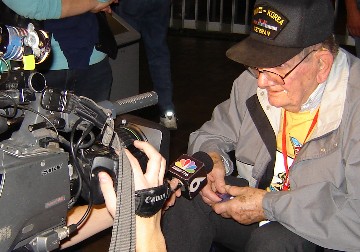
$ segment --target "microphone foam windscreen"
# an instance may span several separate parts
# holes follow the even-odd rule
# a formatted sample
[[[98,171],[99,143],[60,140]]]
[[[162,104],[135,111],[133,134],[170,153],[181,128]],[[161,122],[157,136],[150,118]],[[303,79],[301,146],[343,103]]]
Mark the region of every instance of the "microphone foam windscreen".
[[[204,168],[207,174],[210,173],[213,168],[213,161],[211,157],[206,153],[201,151],[200,151],[193,154],[192,157],[204,163]]]

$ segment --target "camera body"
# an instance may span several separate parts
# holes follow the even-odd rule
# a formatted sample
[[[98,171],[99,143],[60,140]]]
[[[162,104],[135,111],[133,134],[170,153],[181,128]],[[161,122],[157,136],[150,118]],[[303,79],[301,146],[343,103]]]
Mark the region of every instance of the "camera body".
[[[26,139],[19,142],[16,136],[1,142],[0,147],[1,162],[0,167],[0,205],[3,206],[0,212],[0,251],[14,251],[26,248],[30,251],[51,251],[57,249],[59,245],[59,234],[66,225],[66,219],[73,192],[77,190],[79,178],[74,171],[69,153],[57,146],[47,146],[46,148],[28,145]],[[144,140],[148,141],[166,157],[169,143],[167,131],[159,125],[141,118],[125,114],[119,117],[117,129],[126,130],[136,128]],[[94,205],[104,203],[97,179],[91,176],[93,169],[101,168],[103,170],[110,169],[107,165],[108,161],[117,165],[115,157],[112,161],[108,155],[104,155],[104,147],[97,146],[91,153],[84,166],[84,170],[94,193],[93,200]],[[89,201],[88,194],[89,189],[84,185],[81,192],[83,201]],[[134,133],[133,138],[139,138]],[[103,162],[104,156],[107,161]]]
[[[118,156],[110,145],[104,144],[104,136],[109,133],[105,130],[111,128],[110,143],[117,135],[122,148],[128,148],[139,161],[144,170],[147,160],[146,155],[132,146],[134,140],[148,141],[168,160],[168,156],[170,133],[166,128],[154,122],[127,114],[128,112],[156,104],[157,96],[153,92],[149,95],[130,97],[129,103],[126,99],[114,102],[115,108],[105,108],[84,97],[79,97],[67,91],[60,91],[47,88],[43,76],[35,71],[8,68],[0,75],[8,77],[0,79],[0,202],[2,208],[0,212],[0,251],[28,251],[45,252],[58,249],[61,240],[69,236],[69,228],[66,224],[67,214],[79,201],[96,205],[104,202],[96,175],[101,170],[108,171],[116,182],[119,167]],[[21,83],[9,82],[9,78],[16,75],[22,76]],[[11,125],[13,121],[17,122],[14,130]],[[143,103],[144,98],[152,101]],[[0,53],[1,62],[5,61]]]
[[[44,248],[57,248],[59,244],[50,245],[57,239],[49,240],[49,232],[66,225],[66,218],[68,210],[68,202],[70,199],[70,184],[68,164],[69,156],[66,152],[59,150],[40,150],[26,150],[22,148],[16,150],[11,146],[3,143],[0,151],[2,158],[2,164],[0,168],[1,184],[1,188],[0,203],[3,207],[1,211],[0,226],[0,234],[1,232],[0,245],[1,251],[11,251],[29,244],[31,241],[33,244],[29,246],[38,247],[38,243],[45,242]],[[34,237],[43,237],[41,241]]]

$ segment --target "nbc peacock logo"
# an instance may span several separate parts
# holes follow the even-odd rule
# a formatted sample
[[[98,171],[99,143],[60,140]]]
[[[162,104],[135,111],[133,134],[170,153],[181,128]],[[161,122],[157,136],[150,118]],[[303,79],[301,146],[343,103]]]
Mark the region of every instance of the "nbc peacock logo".
[[[189,159],[180,159],[180,160],[175,162],[175,165],[180,168],[184,170],[189,173],[194,173],[197,168],[197,167],[194,161],[193,161]]]

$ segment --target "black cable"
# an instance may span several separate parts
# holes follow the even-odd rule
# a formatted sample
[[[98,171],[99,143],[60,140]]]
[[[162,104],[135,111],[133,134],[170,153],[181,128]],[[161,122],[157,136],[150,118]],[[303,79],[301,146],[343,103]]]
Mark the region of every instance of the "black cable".
[[[78,181],[79,183],[77,191],[72,200],[72,202],[70,201],[68,206],[70,210],[76,202],[80,196],[82,190],[83,182],[83,176],[81,176],[82,172],[80,169],[74,150],[74,137],[75,131],[77,127],[81,122],[83,120],[79,119],[78,119],[73,126],[70,138],[70,151],[74,166],[75,169],[78,175]]]
[[[13,110],[12,114],[2,114],[0,115],[7,118],[11,118],[15,116],[16,114],[16,113],[18,106],[16,102],[11,95],[8,94],[4,92],[0,91],[0,95],[5,97],[6,98],[10,101],[10,103],[9,108],[10,106]],[[6,111],[8,111],[7,108]]]
[[[80,144],[78,147],[78,149],[84,149],[88,148],[94,144],[95,140],[95,136],[93,132],[88,132],[85,136],[85,137],[83,138],[87,137],[86,136],[90,136],[90,140],[85,143]],[[92,125],[91,123],[91,130],[94,126],[93,123]],[[81,142],[85,140],[85,139],[83,139]]]
[[[87,181],[78,161],[77,154],[80,144],[91,131],[94,126],[91,123],[90,125],[85,131],[75,145],[74,146],[75,132],[77,127],[82,121],[82,119],[78,119],[75,123],[72,130],[70,138],[71,153],[72,155],[75,168],[80,176],[79,177],[79,182],[84,181],[86,185],[89,189],[89,199],[88,206],[85,213],[84,214],[81,219],[77,222],[76,226],[79,227],[88,217],[90,213],[93,204],[92,199],[92,190],[88,181]],[[81,188],[79,186],[79,189],[77,193],[79,198],[81,192]]]

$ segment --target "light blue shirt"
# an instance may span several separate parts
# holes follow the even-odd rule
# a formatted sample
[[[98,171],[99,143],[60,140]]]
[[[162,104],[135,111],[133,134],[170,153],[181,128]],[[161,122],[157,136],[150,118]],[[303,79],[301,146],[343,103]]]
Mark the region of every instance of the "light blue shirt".
[[[12,0],[2,0],[6,5],[18,14],[27,18],[39,20],[54,19],[59,19],[61,15],[62,7],[62,0],[22,0],[18,1]],[[53,55],[53,61],[50,67],[50,70],[55,70],[68,69],[68,63],[60,47],[58,42],[52,37],[51,42],[51,52]],[[99,62],[105,58],[107,55],[99,51],[94,48],[93,52],[90,58],[90,65],[92,65]]]

